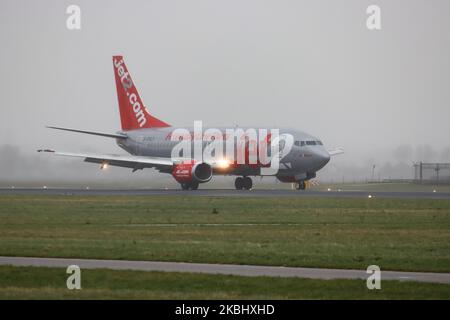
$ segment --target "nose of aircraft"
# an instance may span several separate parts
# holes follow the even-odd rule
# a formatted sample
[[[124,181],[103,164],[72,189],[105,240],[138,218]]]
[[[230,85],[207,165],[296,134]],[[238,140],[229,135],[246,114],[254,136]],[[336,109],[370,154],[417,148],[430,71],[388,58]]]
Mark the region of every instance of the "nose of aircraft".
[[[326,149],[322,148],[315,151],[315,157],[320,167],[322,167],[326,165],[330,160],[330,156]]]

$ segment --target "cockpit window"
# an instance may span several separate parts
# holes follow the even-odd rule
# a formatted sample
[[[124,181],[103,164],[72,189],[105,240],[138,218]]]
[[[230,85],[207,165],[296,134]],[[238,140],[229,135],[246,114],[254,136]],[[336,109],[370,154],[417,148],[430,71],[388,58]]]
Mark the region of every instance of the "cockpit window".
[[[296,141],[295,140],[294,145],[299,146],[305,146],[305,141]]]
[[[306,141],[306,145],[316,145],[316,141]]]
[[[319,140],[315,142],[319,145],[323,145],[323,143]]]

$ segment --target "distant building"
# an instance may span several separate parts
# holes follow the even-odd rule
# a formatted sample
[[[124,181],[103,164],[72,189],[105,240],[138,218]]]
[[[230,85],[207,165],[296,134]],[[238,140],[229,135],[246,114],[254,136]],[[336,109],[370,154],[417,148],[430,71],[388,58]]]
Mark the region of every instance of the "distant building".
[[[447,184],[450,184],[450,163],[429,163],[419,162],[413,164],[414,170],[414,182],[419,183]]]

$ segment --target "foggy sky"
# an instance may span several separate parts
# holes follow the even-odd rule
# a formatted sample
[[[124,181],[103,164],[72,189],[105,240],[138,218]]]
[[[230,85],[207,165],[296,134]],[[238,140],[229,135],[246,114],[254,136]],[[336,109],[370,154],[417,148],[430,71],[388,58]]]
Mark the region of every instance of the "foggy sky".
[[[44,125],[56,125],[114,133],[120,126],[111,56],[122,54],[144,102],[155,116],[175,126],[192,126],[194,120],[203,120],[204,126],[247,126],[294,127],[320,137],[328,148],[343,147],[346,153],[333,159],[321,176],[339,176],[344,168],[404,163],[410,165],[411,161],[450,161],[450,2],[446,0],[363,1],[293,1],[230,0],[224,1],[193,0],[187,1],[48,1],[0,0],[0,70],[0,145],[16,146],[25,156],[36,157],[35,150],[44,147],[77,152],[124,153],[110,139],[46,130]],[[80,5],[82,13],[82,31],[69,31],[66,27],[66,7],[71,4]],[[369,31],[366,27],[366,9],[371,3],[381,6],[382,31]]]

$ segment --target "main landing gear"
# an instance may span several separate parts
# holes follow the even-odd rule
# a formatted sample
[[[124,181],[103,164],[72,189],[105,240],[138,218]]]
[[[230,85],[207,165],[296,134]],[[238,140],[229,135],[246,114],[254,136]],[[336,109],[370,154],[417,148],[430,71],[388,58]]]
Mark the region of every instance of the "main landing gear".
[[[306,188],[306,182],[301,180],[302,181],[299,181],[295,184],[295,188],[298,190],[305,190]]]
[[[181,183],[181,188],[184,190],[197,190],[199,186],[199,183],[197,182],[191,182],[187,183]]]
[[[252,188],[253,182],[252,184],[252,179],[249,177],[237,177],[235,180],[235,188],[238,190],[243,190],[241,189],[249,190]]]

